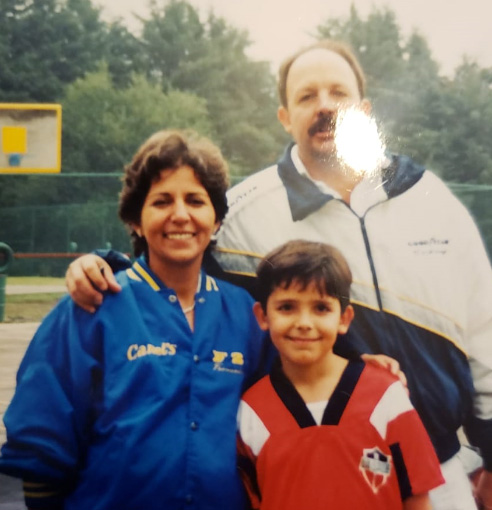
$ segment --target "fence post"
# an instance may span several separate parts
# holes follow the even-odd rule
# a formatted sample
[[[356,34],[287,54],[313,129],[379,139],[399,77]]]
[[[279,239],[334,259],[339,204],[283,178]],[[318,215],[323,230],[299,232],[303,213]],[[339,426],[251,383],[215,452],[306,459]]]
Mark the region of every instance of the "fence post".
[[[6,244],[0,242],[0,322],[3,322],[4,318],[6,289],[7,271],[13,259],[13,252],[11,248]]]

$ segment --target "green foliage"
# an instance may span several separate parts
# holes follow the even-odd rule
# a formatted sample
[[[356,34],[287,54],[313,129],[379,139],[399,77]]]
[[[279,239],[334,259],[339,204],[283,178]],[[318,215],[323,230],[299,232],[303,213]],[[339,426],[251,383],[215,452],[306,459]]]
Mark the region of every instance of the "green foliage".
[[[0,56],[2,63],[2,71],[0,75],[0,90],[3,102],[55,102],[62,94],[65,86],[95,67],[94,55],[97,55],[103,40],[103,26],[99,18],[99,10],[93,6],[89,0],[0,0]]]
[[[440,135],[436,157],[442,164],[442,168],[446,169],[445,176],[447,180],[462,183],[473,183],[492,184],[492,147],[490,143],[492,136],[492,70],[483,70],[475,63],[465,61],[456,71],[454,80],[446,82],[441,91],[441,96],[434,101],[439,107],[439,115],[431,119],[432,125]]]
[[[117,215],[118,203],[114,200],[110,202],[93,202],[31,207],[27,204],[21,207],[2,208],[0,216],[0,238],[10,246],[15,253],[55,253],[60,254],[89,252],[96,247],[105,248],[111,247],[123,252],[131,251],[129,236]],[[49,257],[44,259],[16,258],[9,270],[10,275],[63,275],[67,264],[67,258]],[[90,178],[85,181],[94,189],[100,185],[100,181]],[[119,180],[113,177],[114,181]]]
[[[144,61],[146,57],[145,50],[140,40],[134,35],[128,31],[128,29],[119,22],[115,22],[108,27],[104,49],[104,60],[108,66],[108,70],[111,76],[112,82],[116,89],[131,86],[132,80],[133,73],[143,73],[145,69]]]
[[[206,52],[203,44],[205,29],[200,20],[197,11],[187,2],[179,0],[171,0],[165,7],[158,6],[155,2],[151,3],[151,17],[143,22],[142,41],[145,47],[147,71],[153,78],[160,81],[164,89],[176,85],[176,75],[182,66],[191,61],[197,60],[204,56]]]
[[[249,173],[277,158],[285,139],[283,132],[276,120],[275,84],[267,63],[251,61],[246,54],[249,43],[247,34],[232,27],[212,13],[202,22],[197,9],[185,0],[172,0],[164,4],[152,3],[149,19],[143,20],[141,36],[134,35],[120,22],[107,24],[101,21],[99,9],[94,7],[89,0],[0,0],[3,15],[0,21],[0,56],[5,64],[0,75],[0,90],[4,101],[64,102],[63,171],[106,171],[121,167],[152,127],[169,125],[195,127],[212,137],[221,147],[235,174]],[[101,61],[105,62],[108,79],[90,75],[83,91],[75,92],[70,88],[79,80],[101,68]],[[148,82],[136,84],[134,75],[146,75]],[[159,89],[166,93],[165,105],[158,96]],[[203,125],[204,109],[209,111],[207,125]],[[36,179],[28,179],[35,187]]]
[[[381,9],[373,8],[366,21],[361,19],[355,7],[352,4],[349,16],[346,20],[338,19],[329,19],[317,28],[319,38],[331,38],[346,41],[352,46],[368,78],[369,92],[372,98],[373,89],[387,88],[388,81],[398,79],[404,66],[402,38],[394,13],[387,8]]]
[[[142,37],[147,54],[147,74],[150,78],[159,80],[164,89],[175,88],[195,93],[206,100],[213,128],[214,137],[230,162],[234,173],[242,174],[249,173],[277,157],[283,141],[282,130],[276,120],[275,82],[266,63],[252,61],[245,55],[249,42],[247,34],[229,26],[225,21],[211,13],[206,21],[202,22],[195,8],[185,0],[172,0],[163,7],[153,6],[150,19],[144,22]]]
[[[404,152],[435,170],[445,179],[451,181],[490,184],[492,177],[492,148],[490,143],[492,126],[492,71],[482,69],[475,63],[465,61],[457,71],[453,80],[439,75],[439,67],[433,58],[426,40],[415,31],[405,39],[402,35],[394,14],[391,10],[373,8],[367,19],[363,21],[353,5],[349,17],[344,20],[328,20],[318,27],[318,37],[332,37],[344,40],[352,46],[366,73],[368,85],[368,94],[373,104],[376,119],[381,123],[389,149],[396,152]]]
[[[84,250],[109,243],[127,250],[127,237],[116,215],[116,200],[121,184],[118,175],[143,140],[156,130],[167,128],[193,128],[217,141],[228,161],[236,179],[275,161],[288,138],[276,119],[277,102],[274,77],[266,63],[251,60],[247,55],[250,36],[211,12],[202,20],[197,9],[186,0],[151,0],[149,19],[140,19],[142,32],[134,35],[121,21],[113,23],[102,22],[99,9],[89,0],[0,0],[0,60],[0,92],[3,102],[61,102],[63,107],[63,156],[61,176],[0,175],[0,239],[14,244],[17,251],[65,251],[71,240]],[[351,43],[367,75],[368,95],[390,151],[406,153],[452,182],[492,185],[492,69],[483,69],[475,62],[464,60],[453,77],[443,77],[424,37],[415,31],[404,37],[393,11],[387,8],[374,8],[365,19],[352,7],[347,18],[327,19],[317,29],[317,36],[341,39]],[[488,195],[471,192],[464,196],[482,226],[489,213]],[[486,235],[488,244],[492,243],[492,233]],[[98,207],[110,203],[110,211]]]
[[[138,147],[147,137],[157,130],[175,128],[190,128],[209,136],[211,130],[209,118],[204,100],[192,94],[171,89],[166,95],[157,85],[151,85],[142,75],[132,75],[130,87],[119,89],[114,88],[106,65],[102,65],[98,71],[92,73],[68,86],[63,101],[63,131],[62,176],[0,176],[0,203],[5,207],[24,204],[33,205],[67,204],[114,200],[121,188],[120,180],[109,174],[122,172],[124,165],[128,163]],[[108,178],[98,178],[97,182],[90,177],[90,173],[108,173]],[[70,173],[83,173],[83,176],[70,178]]]
[[[164,93],[159,86],[151,84],[141,75],[132,75],[130,85],[126,88],[114,89],[106,65],[98,71],[88,74],[86,78],[77,81],[68,87],[63,103],[64,115],[64,145],[63,168],[65,172],[75,172],[81,169],[90,172],[119,172],[130,159],[140,144],[156,130],[173,128],[189,128],[194,129],[206,135],[210,134],[210,124],[204,100],[192,94],[174,90]]]

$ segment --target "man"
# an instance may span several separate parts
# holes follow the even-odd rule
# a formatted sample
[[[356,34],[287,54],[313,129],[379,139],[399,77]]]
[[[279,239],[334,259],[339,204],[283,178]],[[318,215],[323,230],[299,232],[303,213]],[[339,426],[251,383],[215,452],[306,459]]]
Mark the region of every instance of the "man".
[[[334,41],[322,41],[298,52],[283,63],[279,75],[279,120],[294,140],[277,164],[250,177],[232,189],[229,195],[230,211],[219,235],[216,257],[222,269],[236,282],[245,284],[263,255],[289,239],[322,240],[339,248],[348,260],[354,276],[351,299],[355,309],[355,318],[347,340],[360,352],[384,353],[397,359],[407,376],[411,398],[425,425],[438,455],[447,484],[431,492],[434,509],[475,509],[468,480],[457,455],[460,447],[456,432],[463,424],[471,442],[480,448],[485,468],[478,485],[477,499],[484,508],[492,508],[492,272],[478,231],[467,211],[436,176],[403,156],[374,157],[358,166],[353,163],[373,131],[364,128],[360,139],[353,137],[349,154],[340,154],[341,142],[337,139],[344,117],[367,120],[372,106],[365,96],[365,79],[359,64],[348,48]],[[101,297],[88,284],[87,276],[100,288],[115,288],[108,266],[92,257],[72,264],[68,272],[70,290],[77,301],[88,309]],[[106,280],[99,273],[99,267],[104,267]]]

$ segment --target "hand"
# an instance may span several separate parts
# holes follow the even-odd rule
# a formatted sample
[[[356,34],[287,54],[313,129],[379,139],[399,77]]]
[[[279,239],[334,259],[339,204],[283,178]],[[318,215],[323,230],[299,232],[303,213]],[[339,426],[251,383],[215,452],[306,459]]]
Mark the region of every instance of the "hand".
[[[69,293],[73,300],[83,309],[91,313],[95,312],[98,306],[102,303],[103,299],[101,291],[109,290],[113,292],[118,292],[122,289],[116,281],[114,275],[110,267],[105,260],[98,256],[93,254],[86,254],[73,261],[69,266],[66,273],[66,285]]]
[[[483,469],[478,479],[474,492],[477,504],[479,510],[492,510],[492,472]]]
[[[428,493],[418,495],[414,495],[409,497],[403,501],[403,510],[432,510],[432,507]]]
[[[364,362],[383,368],[390,371],[393,375],[397,376],[406,389],[407,387],[407,379],[404,373],[400,368],[399,362],[393,358],[382,354],[362,354],[361,357]]]

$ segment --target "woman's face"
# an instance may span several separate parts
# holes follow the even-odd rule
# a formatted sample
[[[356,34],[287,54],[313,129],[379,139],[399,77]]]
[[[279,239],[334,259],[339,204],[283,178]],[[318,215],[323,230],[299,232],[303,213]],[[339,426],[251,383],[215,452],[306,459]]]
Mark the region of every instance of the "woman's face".
[[[161,270],[172,270],[178,267],[194,265],[199,269],[201,265],[204,252],[208,245],[212,236],[219,227],[211,200],[206,190],[197,178],[191,167],[186,165],[173,169],[162,170],[159,179],[152,183],[141,211],[140,224],[133,226],[138,235],[145,237],[148,245],[149,265],[158,275]]]

